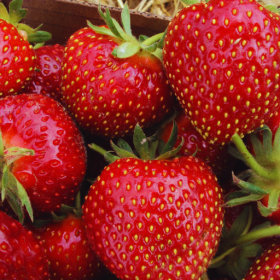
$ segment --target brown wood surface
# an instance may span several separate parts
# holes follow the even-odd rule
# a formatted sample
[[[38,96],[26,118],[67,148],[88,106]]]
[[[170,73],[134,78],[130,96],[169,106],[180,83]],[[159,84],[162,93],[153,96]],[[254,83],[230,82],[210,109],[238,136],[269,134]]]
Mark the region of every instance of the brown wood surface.
[[[87,20],[89,20],[92,24],[97,25],[105,24],[99,15],[97,5],[84,2],[83,3],[72,0],[23,0],[23,7],[28,9],[27,17],[22,21],[34,28],[43,23],[41,30],[51,32],[53,37],[51,41],[48,41],[48,44],[52,44],[57,43],[62,44],[66,44],[68,38],[76,31],[83,27],[87,26]],[[158,17],[148,13],[141,13],[131,12],[131,22],[133,34],[138,37],[141,34],[149,36],[162,32],[165,30],[169,22],[169,18]],[[111,14],[116,20],[120,21],[121,9],[115,8],[110,8]],[[6,6],[12,0],[2,0]]]

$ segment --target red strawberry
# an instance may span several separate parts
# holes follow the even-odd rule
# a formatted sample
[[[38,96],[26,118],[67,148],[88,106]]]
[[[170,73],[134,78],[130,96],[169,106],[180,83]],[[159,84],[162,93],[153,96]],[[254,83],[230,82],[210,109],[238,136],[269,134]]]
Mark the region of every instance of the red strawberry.
[[[174,151],[169,152],[165,148],[156,159],[148,151],[155,149],[153,142],[149,148],[149,140],[137,125],[135,129],[134,138],[135,147],[138,153],[144,160],[136,157],[131,151],[126,142],[119,142],[119,147],[112,145],[119,155],[124,155],[128,157],[118,159],[105,168],[94,184],[90,188],[83,207],[84,218],[88,237],[92,246],[105,264],[119,279],[198,279],[206,270],[217,248],[221,231],[223,214],[221,190],[210,168],[198,159],[191,157],[183,157],[172,159],[165,159],[169,155],[173,155]],[[105,153],[106,158],[113,156],[111,154]],[[118,148],[123,146],[125,150]]]
[[[279,279],[280,275],[280,244],[274,244],[263,253],[253,264],[248,272],[246,276],[243,280],[262,279]]]
[[[47,258],[48,258],[50,269],[50,276],[52,280],[58,280],[65,279],[69,280],[86,279],[96,279],[98,268],[98,260],[94,252],[91,248],[87,239],[85,229],[84,222],[82,218],[70,213],[66,218],[59,222],[52,222],[36,230],[33,229],[33,233],[40,242],[43,248],[45,248]]]
[[[235,162],[234,158],[228,153],[228,147],[216,144],[211,144],[204,139],[194,127],[191,122],[190,118],[181,110],[175,118],[174,120],[178,126],[178,138],[176,146],[180,143],[180,139],[184,138],[185,141],[178,155],[194,155],[199,158],[212,168],[213,172],[220,180],[224,180],[230,177],[232,168]],[[172,122],[169,122],[164,128],[161,137],[166,143],[170,136],[172,129]]]
[[[141,127],[150,125],[161,120],[164,115],[169,111],[173,103],[171,92],[162,63],[156,56],[160,51],[156,43],[150,46],[151,38],[139,43],[131,34],[129,20],[123,23],[128,35],[122,31],[120,35],[104,27],[95,27],[90,24],[91,28],[84,28],[74,33],[68,41],[66,46],[62,80],[64,101],[69,109],[83,128],[95,134],[108,137],[118,137],[132,132],[137,122]],[[106,18],[108,24],[117,25],[116,21],[108,20],[108,11],[106,16],[100,11],[102,17]],[[130,16],[127,5],[123,11],[122,19]]]
[[[62,100],[61,88],[62,62],[63,56],[64,46],[57,44],[50,46],[43,46],[39,48],[34,50],[36,57],[36,69],[35,74],[32,79],[28,86],[26,87],[25,92],[46,95],[53,98],[58,101]]]
[[[49,279],[47,260],[44,255],[42,247],[38,243],[31,231],[27,231],[21,224],[0,210],[0,276],[1,280],[21,280],[25,279],[40,280],[45,280]]]
[[[210,0],[207,4],[201,3],[182,9],[169,24],[163,50],[163,59],[168,77],[178,99],[195,126],[205,139],[211,142],[223,143],[229,142],[234,134],[238,133],[241,137],[268,121],[271,116],[279,109],[279,95],[280,59],[279,54],[280,28],[279,15],[267,10],[254,0]]]
[[[17,200],[14,196],[15,194],[22,199],[22,203],[30,206],[27,201],[27,197],[22,198],[22,193],[25,189],[31,202],[34,211],[38,213],[55,211],[59,210],[62,203],[70,205],[74,199],[84,178],[86,166],[86,153],[82,137],[74,122],[66,112],[62,105],[49,97],[35,94],[23,94],[16,96],[10,96],[0,99],[0,136],[2,133],[3,143],[0,140],[0,153],[1,163],[2,193],[2,200],[4,194],[14,207]],[[26,156],[32,151],[35,156]]]
[[[26,10],[21,9],[22,1],[14,0],[10,2],[10,12],[9,15],[3,3],[0,3],[1,12],[0,13],[0,39],[1,43],[0,54],[1,59],[0,74],[0,96],[4,96],[16,94],[31,80],[35,67],[35,54],[32,46],[29,42],[41,42],[50,38],[47,38],[40,41],[36,37],[36,31],[18,22],[26,16]],[[47,37],[51,34],[44,33]],[[32,33],[28,38],[28,33]]]

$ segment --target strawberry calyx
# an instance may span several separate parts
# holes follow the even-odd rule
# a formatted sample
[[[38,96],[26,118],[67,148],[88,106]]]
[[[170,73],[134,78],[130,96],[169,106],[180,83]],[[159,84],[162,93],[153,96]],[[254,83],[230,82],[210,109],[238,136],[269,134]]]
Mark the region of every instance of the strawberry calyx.
[[[121,14],[121,18],[123,29],[120,25],[116,20],[112,18],[109,9],[107,8],[105,13],[102,12],[100,3],[98,9],[100,15],[103,19],[108,27],[109,28],[96,26],[87,21],[89,27],[93,29],[97,33],[110,36],[120,41],[120,45],[113,50],[112,55],[113,55],[119,58],[125,58],[130,57],[139,52],[144,51],[148,52],[162,60],[162,50],[164,41],[165,33],[160,33],[150,37],[151,38],[141,35],[138,40],[132,35],[129,8],[126,2]]]
[[[242,190],[229,194],[226,198],[227,202],[226,203],[227,206],[234,206],[244,204],[253,201],[257,201],[260,212],[263,216],[267,217],[276,211],[280,209],[278,205],[280,196],[280,164],[279,160],[280,148],[280,129],[279,127],[273,139],[271,130],[267,126],[263,126],[262,131],[263,137],[263,141],[259,140],[255,132],[250,134],[250,138],[255,155],[253,156],[248,150],[241,138],[236,133],[232,139],[238,150],[239,151],[230,150],[231,154],[243,160],[248,165],[250,169],[238,176],[233,175],[233,180],[235,184],[239,186]],[[266,206],[261,202],[265,197],[268,202]]]
[[[18,217],[20,222],[23,223],[24,216],[23,209],[25,207],[29,215],[31,220],[33,221],[33,212],[30,200],[25,189],[16,178],[11,171],[11,167],[13,163],[17,160],[22,157],[28,156],[32,156],[35,154],[34,150],[17,147],[12,147],[5,150],[4,143],[2,137],[1,130],[0,133],[0,189],[1,203],[6,199],[15,213],[16,213]]]
[[[112,154],[111,151],[107,151],[93,143],[88,145],[90,148],[98,152],[104,156],[107,162],[112,163],[116,160],[122,158],[135,158],[145,160],[157,160],[168,159],[175,156],[180,150],[184,143],[184,138],[181,142],[176,148],[173,148],[177,140],[178,130],[177,122],[173,122],[173,128],[169,139],[166,143],[160,139],[158,139],[158,133],[156,133],[150,137],[146,136],[143,131],[139,124],[136,124],[134,131],[133,138],[133,142],[135,149],[134,151],[127,142],[122,139],[119,139],[117,145],[110,141],[111,146],[117,155]]]
[[[43,43],[51,39],[51,34],[48,32],[44,31],[40,31],[41,25],[34,29],[27,25],[19,22],[25,17],[27,13],[27,9],[22,9],[23,0],[14,0],[10,2],[9,7],[9,13],[3,3],[0,3],[0,18],[13,25],[17,28],[22,37],[30,43]]]

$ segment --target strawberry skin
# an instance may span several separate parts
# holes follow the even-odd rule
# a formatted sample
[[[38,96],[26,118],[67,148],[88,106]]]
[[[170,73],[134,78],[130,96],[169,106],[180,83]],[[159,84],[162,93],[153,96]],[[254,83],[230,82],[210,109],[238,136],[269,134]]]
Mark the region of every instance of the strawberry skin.
[[[1,44],[0,51],[1,62],[0,71],[0,97],[9,95],[13,95],[21,91],[24,86],[30,81],[33,75],[35,67],[35,54],[32,46],[21,36],[16,28],[11,24],[5,21],[0,19],[0,40]]]
[[[26,190],[31,202],[34,212],[45,212],[56,211],[60,209],[61,204],[66,204],[71,205],[76,195],[83,180],[86,168],[86,153],[81,133],[71,118],[66,112],[62,105],[49,97],[37,94],[23,94],[16,96],[9,96],[0,100],[0,126],[5,148],[16,147],[26,148],[34,150],[35,156],[25,156],[18,159],[12,164],[11,171],[13,174]]]
[[[116,58],[111,54],[114,48],[119,45],[119,40],[105,35],[98,34],[90,28],[83,28],[72,35],[68,41],[66,46],[64,59],[62,85],[64,100],[69,110],[75,117],[80,125],[86,130],[98,135],[109,137],[119,137],[132,132],[137,122],[143,127],[161,120],[164,115],[169,111],[173,103],[173,99],[163,66],[160,60],[154,56],[144,51],[140,53],[124,59]]]
[[[265,251],[263,253],[253,264],[249,270],[246,276],[243,280],[262,279],[279,279],[280,275],[280,245],[278,244],[273,244],[272,246]]]
[[[98,269],[98,259],[91,248],[87,239],[83,220],[72,214],[68,214],[66,218],[60,222],[53,222],[41,228],[32,230],[34,234],[46,252],[50,268],[50,276],[52,280],[58,280],[65,279],[69,280],[86,279],[95,279]]]
[[[83,212],[87,233],[90,243],[106,266],[121,279],[198,279],[204,273],[216,251],[221,232],[223,215],[221,190],[212,171],[201,161],[192,157],[183,157],[173,160],[156,160],[144,161],[139,159],[125,158],[117,160],[108,166],[104,170],[90,189],[83,207]]]
[[[53,98],[58,101],[61,101],[62,98],[61,89],[62,61],[63,59],[64,46],[57,44],[50,46],[43,46],[39,48],[34,50],[36,57],[36,70],[34,75],[31,81],[24,91],[30,93],[34,93],[39,94],[46,95]]]
[[[168,77],[177,97],[196,128],[208,141],[222,143],[229,142],[234,134],[238,133],[241,137],[268,121],[271,116],[279,109],[279,55],[280,28],[278,15],[269,11],[253,0],[211,0],[206,4],[198,4],[182,9],[170,23],[168,28],[163,51],[163,59]]]
[[[25,279],[36,280],[45,280],[49,279],[47,260],[43,252],[43,250],[33,235],[31,231],[26,230],[20,223],[1,211],[0,212],[0,276],[1,280],[21,280]]]

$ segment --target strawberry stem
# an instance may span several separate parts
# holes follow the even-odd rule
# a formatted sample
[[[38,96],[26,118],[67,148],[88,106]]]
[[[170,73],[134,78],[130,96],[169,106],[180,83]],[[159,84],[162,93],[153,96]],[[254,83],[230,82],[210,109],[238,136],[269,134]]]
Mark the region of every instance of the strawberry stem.
[[[234,248],[236,247],[232,248],[226,251],[217,257],[213,258],[211,262],[211,266],[212,265],[220,261],[230,254],[232,252],[236,249]]]
[[[260,176],[266,179],[271,180],[275,179],[277,178],[277,174],[276,174],[270,170],[268,170],[261,166],[252,155],[248,150],[246,146],[240,136],[236,133],[235,133],[232,138],[232,140],[244,158],[244,159],[250,168],[256,173]]]
[[[151,45],[156,42],[160,40],[164,34],[164,32],[162,33],[160,33],[153,36],[149,38],[148,38],[141,43],[148,46]]]

